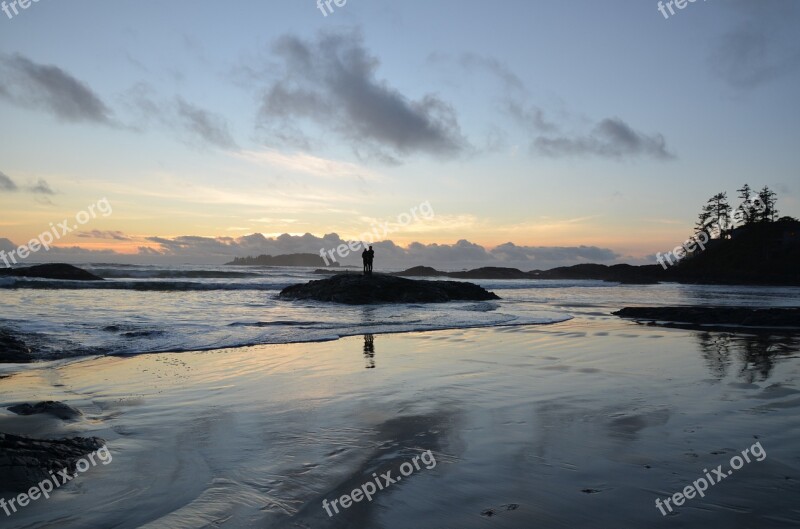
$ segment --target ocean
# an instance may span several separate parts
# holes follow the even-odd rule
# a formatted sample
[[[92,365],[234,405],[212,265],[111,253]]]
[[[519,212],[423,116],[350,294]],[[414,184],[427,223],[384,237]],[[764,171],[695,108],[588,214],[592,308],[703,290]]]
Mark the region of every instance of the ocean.
[[[40,359],[103,355],[126,355],[170,351],[192,351],[255,345],[334,340],[344,336],[499,326],[544,325],[568,320],[577,315],[588,317],[603,315],[626,306],[673,305],[726,305],[776,307],[800,305],[800,288],[751,286],[719,286],[674,284],[630,285],[584,280],[472,280],[499,295],[502,300],[487,302],[353,306],[278,300],[277,295],[285,286],[325,277],[313,274],[313,268],[265,267],[130,265],[92,263],[77,265],[105,279],[102,283],[19,278],[0,278],[0,291],[4,300],[0,326],[23,339]]]

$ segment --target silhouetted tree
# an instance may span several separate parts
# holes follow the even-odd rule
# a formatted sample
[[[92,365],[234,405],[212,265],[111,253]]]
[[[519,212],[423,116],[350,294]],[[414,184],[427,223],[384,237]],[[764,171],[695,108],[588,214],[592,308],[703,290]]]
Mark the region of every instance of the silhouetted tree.
[[[763,210],[760,212],[758,220],[761,222],[774,222],[778,215],[778,211],[776,207],[777,199],[777,194],[776,194],[766,186],[757,194],[762,204]]]
[[[738,196],[742,201],[735,213],[735,217],[742,225],[746,226],[755,223],[758,219],[760,209],[753,199],[756,195],[746,182],[743,187],[737,190],[739,194]]]
[[[704,232],[708,233],[709,237],[713,237],[713,231],[710,224],[715,224],[719,232],[719,237],[724,239],[731,224],[731,207],[728,203],[727,198],[727,193],[723,192],[715,195],[708,200],[701,211],[696,228],[698,232]]]

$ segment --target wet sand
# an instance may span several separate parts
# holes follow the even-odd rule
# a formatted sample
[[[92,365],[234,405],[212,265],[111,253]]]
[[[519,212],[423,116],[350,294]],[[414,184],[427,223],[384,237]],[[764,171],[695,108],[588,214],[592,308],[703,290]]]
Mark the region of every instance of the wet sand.
[[[1,381],[0,431],[42,437],[90,435],[106,438],[114,461],[91,469],[47,500],[40,499],[7,518],[0,510],[0,526],[11,528],[367,527],[371,528],[464,527],[793,527],[800,523],[800,391],[798,339],[649,327],[603,315],[586,315],[555,325],[461,330],[346,338],[334,342],[263,346],[202,352],[100,358],[28,368]],[[665,517],[655,506],[655,499],[671,496],[757,441],[767,454],[763,461],[753,461]],[[429,449],[436,458],[435,468],[423,468],[330,518],[322,506],[390,469],[396,478],[400,464]],[[63,401],[85,413],[78,421],[66,422],[47,416],[18,417],[4,410],[7,405],[50,399]]]

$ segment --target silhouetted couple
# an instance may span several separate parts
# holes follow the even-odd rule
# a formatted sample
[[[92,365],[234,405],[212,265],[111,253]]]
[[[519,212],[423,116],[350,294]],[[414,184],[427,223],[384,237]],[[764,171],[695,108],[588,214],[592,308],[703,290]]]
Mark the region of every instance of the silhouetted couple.
[[[373,269],[374,251],[372,246],[369,246],[369,250],[365,249],[362,253],[363,264],[364,270],[364,275],[371,275]]]

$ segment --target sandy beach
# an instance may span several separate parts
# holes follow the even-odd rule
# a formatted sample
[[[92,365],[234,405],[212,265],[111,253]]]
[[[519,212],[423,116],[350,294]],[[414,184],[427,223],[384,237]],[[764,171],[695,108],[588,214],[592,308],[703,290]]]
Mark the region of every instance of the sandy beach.
[[[98,358],[36,365],[1,380],[3,406],[46,399],[62,401],[81,410],[85,416],[71,423],[44,416],[21,417],[0,411],[0,430],[38,437],[98,436],[106,439],[114,461],[90,469],[48,499],[39,500],[2,519],[2,527],[233,528],[264,527],[651,527],[790,527],[799,523],[800,461],[797,450],[800,364],[797,339],[649,327],[597,313],[550,325],[358,336],[322,343],[271,345],[200,352]],[[758,441],[766,456],[753,461],[664,517],[654,503],[681,490]],[[339,498],[387,471],[402,479],[329,517],[322,502]],[[399,466],[429,449],[436,462],[402,477]]]
[[[0,0],[0,529],[800,529],[800,112],[800,0],[654,0],[650,2],[401,0],[84,2]]]

